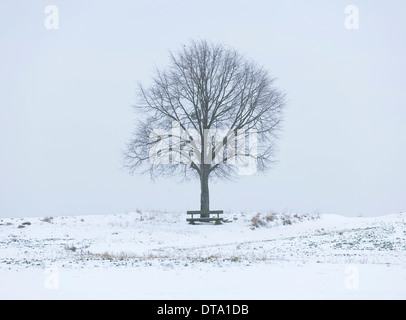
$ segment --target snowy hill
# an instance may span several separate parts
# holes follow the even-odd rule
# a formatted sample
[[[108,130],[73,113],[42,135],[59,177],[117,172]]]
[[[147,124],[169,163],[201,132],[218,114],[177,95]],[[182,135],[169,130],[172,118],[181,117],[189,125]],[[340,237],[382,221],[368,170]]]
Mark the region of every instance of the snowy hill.
[[[60,298],[189,299],[369,299],[406,299],[406,214],[394,214],[380,217],[348,218],[336,215],[295,215],[251,213],[225,213],[226,224],[218,225],[208,224],[192,225],[186,224],[186,213],[138,212],[101,216],[38,217],[14,219],[10,218],[0,219],[0,298]]]

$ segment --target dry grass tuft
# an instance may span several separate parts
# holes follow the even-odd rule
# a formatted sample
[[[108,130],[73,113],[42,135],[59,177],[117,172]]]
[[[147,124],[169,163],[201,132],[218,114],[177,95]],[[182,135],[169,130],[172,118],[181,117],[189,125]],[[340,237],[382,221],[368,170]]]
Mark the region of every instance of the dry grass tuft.
[[[52,223],[53,217],[46,217],[41,220],[41,221],[49,223]]]
[[[311,220],[319,218],[319,216],[312,215],[306,214],[300,215],[296,213],[292,215],[284,213],[280,214],[273,212],[273,213],[265,215],[261,213],[256,214],[251,220],[251,229],[255,229],[261,227],[269,227],[281,225],[291,225],[298,222],[302,222],[307,220]]]
[[[265,226],[266,224],[266,222],[260,217],[261,213],[259,213],[251,219],[251,226],[255,228],[259,228],[261,226]]]
[[[146,254],[141,254],[143,255],[133,253],[123,252],[123,251],[118,253],[108,252],[107,251],[103,253],[94,253],[88,252],[80,257],[85,258],[91,258],[107,260],[122,260],[143,259],[141,260],[148,259],[161,259],[169,258],[169,256],[165,255],[161,255],[152,253]]]

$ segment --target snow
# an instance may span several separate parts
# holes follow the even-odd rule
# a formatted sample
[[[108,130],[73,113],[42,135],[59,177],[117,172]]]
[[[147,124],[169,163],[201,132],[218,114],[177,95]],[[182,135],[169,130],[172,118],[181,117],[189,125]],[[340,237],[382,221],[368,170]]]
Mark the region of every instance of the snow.
[[[258,213],[225,213],[226,223],[220,225],[208,224],[190,225],[186,223],[186,213],[138,212],[112,215],[76,216],[56,216],[49,220],[44,217],[0,218],[0,299],[286,299],[406,299],[406,213],[393,214],[379,217],[350,218],[337,215],[314,215]]]

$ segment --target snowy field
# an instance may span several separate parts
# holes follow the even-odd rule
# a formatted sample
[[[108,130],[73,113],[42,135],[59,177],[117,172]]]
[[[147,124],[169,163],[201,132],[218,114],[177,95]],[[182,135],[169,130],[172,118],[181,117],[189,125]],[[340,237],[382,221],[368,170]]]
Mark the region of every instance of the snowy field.
[[[224,213],[227,222],[221,225],[207,224],[187,225],[185,213],[140,212],[132,213],[101,216],[70,216],[11,218],[0,219],[0,299],[248,299],[406,299],[406,213],[374,217],[349,218],[336,215],[310,215],[259,213]]]

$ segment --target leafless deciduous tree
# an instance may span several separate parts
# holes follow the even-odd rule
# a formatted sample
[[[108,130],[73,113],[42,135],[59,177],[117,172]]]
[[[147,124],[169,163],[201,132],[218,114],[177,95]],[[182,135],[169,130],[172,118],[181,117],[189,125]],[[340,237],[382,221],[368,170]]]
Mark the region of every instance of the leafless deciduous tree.
[[[138,116],[135,130],[124,153],[124,166],[131,172],[151,173],[151,177],[164,175],[179,176],[185,179],[199,178],[201,186],[201,211],[209,211],[209,178],[232,179],[241,174],[241,163],[247,164],[247,159],[254,163],[256,171],[266,171],[273,159],[274,145],[276,134],[280,128],[285,101],[285,95],[273,85],[275,80],[265,68],[259,66],[236,51],[222,44],[214,44],[204,40],[192,42],[176,53],[170,53],[170,65],[164,69],[157,69],[149,88],[139,84],[139,101],[134,107]]]

